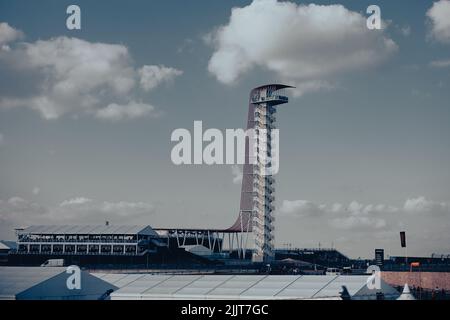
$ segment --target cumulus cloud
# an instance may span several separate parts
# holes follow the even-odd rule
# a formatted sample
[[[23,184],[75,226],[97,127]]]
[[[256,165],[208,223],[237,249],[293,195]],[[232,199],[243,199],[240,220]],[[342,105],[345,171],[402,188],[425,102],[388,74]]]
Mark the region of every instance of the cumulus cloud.
[[[430,62],[430,66],[436,68],[446,68],[450,67],[450,59],[447,59],[443,60],[435,60]]]
[[[155,207],[152,203],[120,201],[116,202],[108,201],[100,201],[84,197],[77,197],[62,201],[59,205],[51,206],[45,206],[33,201],[27,200],[20,197],[13,197],[6,200],[0,199],[0,238],[5,239],[14,237],[14,228],[20,227],[24,227],[35,224],[103,224],[106,220],[116,224],[147,224],[146,216],[155,213]]]
[[[398,208],[382,204],[371,204],[365,205],[355,201],[353,201],[346,205],[339,203],[334,203],[330,205],[326,204],[319,204],[306,200],[284,200],[279,209],[280,213],[285,214],[290,214],[302,216],[307,216],[321,214],[327,214],[334,215],[343,214],[355,216],[360,216],[381,213],[393,213],[398,211]]]
[[[411,33],[411,27],[407,25],[407,26],[400,27],[399,30],[402,35],[406,37],[408,37]]]
[[[7,200],[7,203],[12,206],[18,208],[25,208],[30,206],[32,204],[30,203],[29,203],[24,199],[20,197],[14,196],[16,197],[12,197]]]
[[[256,66],[272,71],[280,78],[300,86],[303,82],[304,91],[326,88],[330,78],[340,73],[376,65],[388,57],[397,50],[397,45],[381,31],[374,32],[366,28],[366,17],[357,12],[353,12],[340,5],[300,5],[290,2],[279,2],[275,0],[254,0],[251,4],[242,8],[233,8],[228,24],[219,27],[205,38],[215,49],[207,68],[220,81],[227,84],[233,83],[243,74]]]
[[[106,213],[111,214],[109,213],[116,214],[122,217],[125,217],[131,214],[134,215],[141,215],[146,214],[153,213],[154,209],[154,205],[143,202],[129,202],[121,201],[119,202],[103,202],[101,205],[100,210]]]
[[[10,49],[8,45],[8,43],[15,41],[23,37],[23,33],[19,30],[17,30],[10,26],[8,23],[3,22],[1,23],[0,24],[0,49],[4,50],[8,50]]]
[[[337,228],[342,229],[349,229],[365,227],[366,228],[373,228],[378,229],[382,228],[386,226],[386,221],[383,219],[364,216],[349,216],[345,217],[341,217],[330,220],[331,225]]]
[[[433,39],[437,41],[442,43],[449,44],[450,42],[450,0],[439,0],[441,1],[434,2],[431,8],[427,11],[426,16],[428,17],[431,27],[429,36]]]
[[[293,80],[289,80],[290,84],[296,88],[291,89],[291,91],[295,97],[299,97],[309,92],[309,93],[321,91],[328,91],[336,88],[336,85],[331,83],[327,81],[320,80],[302,81]]]
[[[146,65],[139,69],[140,83],[141,87],[146,91],[148,91],[155,88],[162,83],[166,82],[165,83],[173,81],[175,78],[183,74],[183,71],[173,68],[162,65],[158,66],[159,65]]]
[[[83,197],[79,197],[67,200],[66,200],[61,203],[59,207],[65,209],[65,215],[71,215],[76,212],[78,216],[83,216],[95,214],[106,217],[111,217],[111,220],[116,221],[118,217],[124,221],[122,218],[128,218],[132,219],[137,216],[141,216],[145,214],[150,214],[154,212],[154,205],[143,202],[133,202],[121,201],[117,202],[103,201],[98,201]]]
[[[77,197],[68,200],[64,200],[60,205],[60,207],[64,207],[76,205],[76,206],[81,205],[83,205],[92,202],[92,200],[88,198],[82,197]]]
[[[388,227],[388,221],[393,219],[393,217],[400,218],[407,218],[414,214],[420,214],[437,215],[450,214],[450,204],[445,202],[438,202],[429,200],[422,196],[418,197],[412,198],[406,200],[403,206],[399,207],[383,204],[363,204],[354,200],[348,204],[335,203],[331,204],[319,204],[306,200],[284,200],[278,210],[281,215],[306,218],[307,217],[317,217],[321,216],[325,217],[330,225],[335,228],[342,229],[382,229]]]
[[[24,72],[35,72],[42,78],[36,83],[35,94],[28,97],[13,97],[0,100],[0,105],[7,107],[14,107],[21,106],[28,107],[37,111],[46,119],[55,119],[64,114],[82,111],[89,113],[96,109],[107,96],[114,97],[127,94],[134,85],[134,73],[129,64],[129,56],[127,48],[121,45],[116,45],[100,43],[93,43],[75,38],[60,37],[47,40],[39,40],[34,43],[26,43],[12,52],[8,58]]]
[[[18,43],[12,50],[0,52],[0,64],[13,75],[11,90],[3,90],[0,100],[0,108],[8,108],[23,107],[30,108],[40,113],[44,119],[56,119],[66,114],[72,115],[76,117],[80,115],[93,115],[99,118],[130,119],[148,115],[155,110],[153,106],[143,103],[136,103],[138,93],[139,81],[145,90],[155,87],[161,83],[169,81],[182,72],[180,70],[161,66],[151,75],[152,66],[146,66],[137,70],[132,63],[132,59],[127,47],[123,45],[93,42],[71,37],[62,36],[45,40],[40,40],[30,43]]]
[[[330,220],[330,224],[335,227],[340,229],[369,228],[379,229],[386,226],[386,220],[380,217],[383,214],[390,214],[398,211],[397,208],[380,204],[375,205],[371,204],[367,205],[362,204],[356,201],[352,201],[347,207],[341,204],[333,204],[331,212],[333,214]]]
[[[316,204],[310,201],[300,200],[293,201],[284,201],[280,209],[280,212],[302,217],[323,215],[327,217],[329,224],[333,227],[341,229],[368,228],[373,228],[378,229],[386,226],[386,221],[378,216],[371,216],[380,211],[388,211],[387,207],[383,205],[364,205],[354,201],[347,205],[336,203],[330,205],[320,204]]]
[[[429,200],[422,196],[419,197],[407,199],[404,204],[403,208],[405,212],[410,213],[428,213],[435,214],[450,213],[450,206],[448,203]]]
[[[239,165],[232,165],[231,168],[232,173],[233,177],[233,183],[236,184],[240,184],[242,181],[243,173]]]
[[[291,201],[287,200],[284,200],[279,210],[281,214],[296,216],[303,216],[316,215],[325,213],[326,206],[316,204],[310,201],[304,200],[295,200]]]
[[[27,225],[37,223],[46,214],[47,210],[46,208],[33,201],[28,201],[20,197],[12,197],[5,200],[0,199],[0,239],[13,239],[14,235],[14,228],[23,227]]]
[[[133,119],[142,117],[152,113],[156,109],[151,105],[143,103],[139,103],[132,101],[127,104],[121,105],[114,103],[111,104],[106,107],[101,109],[96,112],[96,117],[104,120],[117,121],[125,119]]]

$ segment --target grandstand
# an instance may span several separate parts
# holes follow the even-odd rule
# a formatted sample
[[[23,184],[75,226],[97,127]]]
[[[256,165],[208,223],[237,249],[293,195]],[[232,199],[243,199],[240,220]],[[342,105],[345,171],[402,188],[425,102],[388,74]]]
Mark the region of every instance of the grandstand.
[[[199,262],[200,258],[186,252],[180,248],[169,248],[166,239],[161,237],[148,225],[121,226],[99,225],[39,225],[16,230],[17,236],[17,249],[9,252],[9,263],[13,265],[39,265],[50,259],[64,259],[66,264],[89,265],[130,265],[143,266],[151,264],[184,262],[189,263]]]

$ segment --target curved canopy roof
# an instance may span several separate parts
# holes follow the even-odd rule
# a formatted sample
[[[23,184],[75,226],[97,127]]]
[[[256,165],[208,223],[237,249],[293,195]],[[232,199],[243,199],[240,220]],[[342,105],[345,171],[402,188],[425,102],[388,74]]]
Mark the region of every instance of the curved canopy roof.
[[[260,89],[267,87],[269,87],[274,86],[276,91],[277,90],[287,88],[296,88],[293,86],[281,84],[277,84],[276,83],[272,84],[268,84],[259,86],[253,89],[253,90]]]

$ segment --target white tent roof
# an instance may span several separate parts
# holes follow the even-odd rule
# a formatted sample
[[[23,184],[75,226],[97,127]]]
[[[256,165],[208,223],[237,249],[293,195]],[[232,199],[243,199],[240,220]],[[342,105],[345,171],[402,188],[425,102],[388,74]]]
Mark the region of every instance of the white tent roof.
[[[110,295],[112,299],[340,299],[340,293],[344,284],[353,298],[368,299],[376,299],[376,290],[368,290],[366,286],[367,276],[332,276],[304,275],[300,276],[286,275],[147,275],[127,274],[129,275],[93,274],[109,282],[120,288]],[[398,297],[398,292],[384,283],[380,291],[389,299],[394,299]]]
[[[146,299],[340,299],[341,288],[345,285],[353,299],[376,299],[377,292],[382,292],[387,299],[396,299],[399,295],[395,289],[383,282],[380,290],[369,290],[366,285],[367,276],[330,276],[304,275],[300,276],[286,275],[183,275],[139,274],[88,273],[82,270],[82,284],[83,292],[75,294],[65,288],[65,282],[68,276],[63,267],[0,267],[0,299],[97,299],[109,289],[117,290],[111,294],[111,299],[131,299],[135,300]]]
[[[397,300],[416,300],[414,296],[410,291],[408,284],[405,284],[405,285],[401,294]]]

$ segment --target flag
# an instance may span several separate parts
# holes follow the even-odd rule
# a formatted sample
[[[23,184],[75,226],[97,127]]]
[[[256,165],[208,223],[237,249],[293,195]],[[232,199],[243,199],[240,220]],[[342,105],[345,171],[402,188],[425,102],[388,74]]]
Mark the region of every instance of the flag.
[[[406,235],[405,231],[401,231],[400,234],[401,247],[403,248],[406,247]]]

